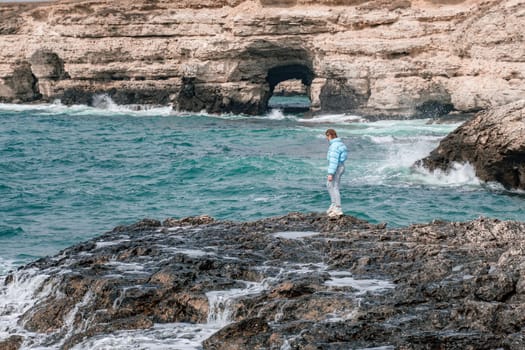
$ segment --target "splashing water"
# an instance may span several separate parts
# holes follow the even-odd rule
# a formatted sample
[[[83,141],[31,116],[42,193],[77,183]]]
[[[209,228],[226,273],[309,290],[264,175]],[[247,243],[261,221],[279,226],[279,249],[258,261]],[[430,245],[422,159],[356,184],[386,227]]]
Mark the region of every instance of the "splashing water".
[[[232,322],[233,303],[238,298],[260,293],[264,290],[264,286],[262,283],[248,282],[243,282],[247,284],[247,288],[216,291],[211,291],[206,293],[209,303],[208,324],[216,325],[221,328]]]
[[[329,203],[325,186],[326,150],[325,129],[334,127],[349,147],[349,158],[341,186],[344,213],[376,223],[385,222],[394,227],[438,219],[464,221],[482,216],[524,220],[525,214],[523,194],[504,192],[499,188],[481,183],[469,165],[458,165],[448,173],[430,172],[412,167],[414,162],[426,156],[457,124],[429,124],[427,120],[365,122],[357,115],[327,115],[308,118],[288,115],[275,110],[264,116],[216,115],[177,113],[168,107],[132,109],[114,104],[107,96],[99,96],[99,108],[81,106],[0,104],[0,179],[0,273],[97,235],[118,225],[133,223],[145,217],[160,219],[205,214],[221,219],[253,220],[295,211],[325,211]]]

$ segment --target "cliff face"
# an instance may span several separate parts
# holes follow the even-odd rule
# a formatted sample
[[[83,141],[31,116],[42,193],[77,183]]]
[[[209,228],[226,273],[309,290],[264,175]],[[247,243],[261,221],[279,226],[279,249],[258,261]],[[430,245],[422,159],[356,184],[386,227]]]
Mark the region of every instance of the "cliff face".
[[[525,1],[516,0],[462,1],[447,0],[407,1],[297,0],[151,1],[137,0],[104,1],[99,0],[32,4],[2,4],[0,10],[0,101],[12,102],[46,101],[58,98],[64,103],[90,103],[93,94],[108,93],[117,103],[172,104],[177,109],[193,111],[263,113],[276,85],[284,80],[299,79],[306,85],[314,111],[344,111],[366,115],[409,116],[442,114],[452,109],[468,112],[517,101],[525,95]]]

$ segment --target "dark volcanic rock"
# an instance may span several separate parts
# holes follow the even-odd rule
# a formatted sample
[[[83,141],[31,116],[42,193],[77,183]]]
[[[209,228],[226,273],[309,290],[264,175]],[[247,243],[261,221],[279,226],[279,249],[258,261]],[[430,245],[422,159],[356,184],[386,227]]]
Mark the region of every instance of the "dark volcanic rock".
[[[438,148],[432,151],[430,155],[417,163],[431,170],[439,169],[447,171],[453,167],[454,163],[470,163],[475,169],[477,176],[484,181],[497,181],[508,189],[525,189],[525,99],[515,103],[477,114],[476,117],[462,125],[442,140]]]
[[[61,339],[61,348],[67,349],[91,337],[121,330],[150,328],[156,323],[186,322],[206,323],[213,312],[228,309],[231,321],[202,344],[205,350],[247,349],[328,349],[335,350],[388,346],[400,349],[522,349],[524,344],[525,316],[525,224],[483,218],[465,223],[436,222],[389,230],[383,225],[375,225],[347,216],[334,220],[325,215],[292,213],[285,216],[244,223],[216,221],[207,216],[159,221],[146,219],[130,226],[120,226],[100,237],[65,250],[56,256],[39,260],[20,270],[17,274],[36,270],[48,276],[41,288],[51,290],[25,313],[20,321],[30,331],[50,334],[50,345]],[[250,290],[250,285],[258,287],[221,303],[215,303],[212,295],[217,292]],[[19,344],[19,338],[11,338],[0,344]],[[11,276],[4,281],[8,286],[17,279]]]
[[[203,343],[204,347],[209,350],[242,350],[240,349],[263,350],[268,349],[269,342],[271,335],[271,329],[265,319],[261,318],[250,318],[232,324],[225,327]]]
[[[23,338],[19,336],[12,336],[7,339],[2,341],[0,341],[0,349],[3,350],[18,350],[22,344],[23,340]]]

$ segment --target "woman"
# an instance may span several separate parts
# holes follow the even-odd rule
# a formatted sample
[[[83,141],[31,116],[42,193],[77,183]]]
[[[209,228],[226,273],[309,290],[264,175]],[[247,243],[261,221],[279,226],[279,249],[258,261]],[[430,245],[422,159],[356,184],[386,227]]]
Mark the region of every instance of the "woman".
[[[329,146],[327,154],[328,165],[327,172],[327,187],[331,200],[331,204],[326,213],[331,217],[339,217],[343,215],[341,204],[340,192],[339,188],[340,184],[340,180],[345,170],[344,162],[346,161],[348,153],[346,145],[342,141],[337,135],[336,131],[333,129],[327,129],[325,134],[329,142]]]

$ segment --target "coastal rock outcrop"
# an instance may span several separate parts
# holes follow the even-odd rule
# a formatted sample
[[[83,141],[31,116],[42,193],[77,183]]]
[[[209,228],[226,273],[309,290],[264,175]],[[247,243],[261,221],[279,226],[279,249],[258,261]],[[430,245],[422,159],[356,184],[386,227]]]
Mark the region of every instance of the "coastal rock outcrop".
[[[151,329],[156,324],[180,322],[219,325],[217,331],[202,342],[206,350],[246,349],[344,349],[377,347],[407,349],[433,348],[460,349],[522,349],[525,339],[525,223],[480,218],[466,223],[435,222],[388,230],[384,225],[373,225],[349,216],[333,219],[321,214],[292,214],[245,223],[217,221],[205,216],[176,220],[145,220],[130,226],[121,226],[99,237],[67,249],[55,256],[39,260],[9,275],[2,288],[8,288],[26,277],[42,281],[36,292],[40,297],[20,315],[18,328],[12,326],[9,338],[0,342],[9,346],[46,344],[68,349],[94,337],[112,334],[119,330]],[[13,317],[10,310],[4,310],[2,317]]]
[[[523,20],[524,0],[453,1],[437,0],[368,1],[300,0],[163,1],[95,0],[78,2],[65,0],[45,3],[0,3],[0,102],[52,101],[59,98],[64,104],[91,103],[97,94],[107,94],[118,104],[169,104],[179,110],[260,114],[265,112],[274,88],[284,80],[302,80],[310,99],[312,112],[345,112],[387,117],[438,116],[452,111],[473,112],[513,102],[525,94],[525,25]]]
[[[431,170],[449,171],[457,163],[470,163],[474,168],[477,176],[484,181],[492,181],[500,183],[507,189],[525,189],[525,99],[517,102],[479,113],[472,119],[463,124],[442,140],[437,148],[431,152],[429,156],[415,163]]]

